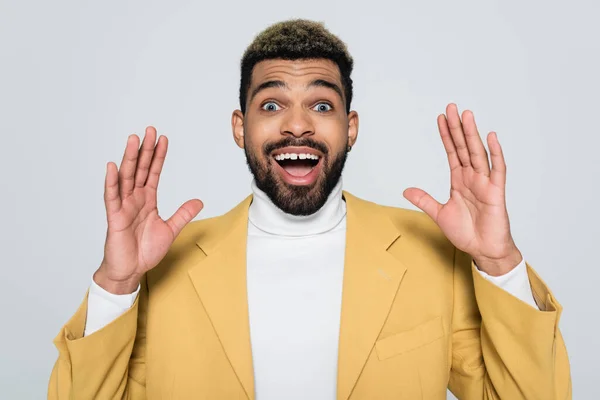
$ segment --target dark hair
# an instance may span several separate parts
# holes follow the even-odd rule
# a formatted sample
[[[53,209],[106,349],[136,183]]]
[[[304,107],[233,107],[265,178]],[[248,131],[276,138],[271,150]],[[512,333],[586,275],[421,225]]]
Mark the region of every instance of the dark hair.
[[[351,74],[353,67],[353,60],[348,51],[345,43],[326,29],[323,23],[300,19],[294,19],[273,24],[257,35],[245,51],[241,61],[241,76],[239,97],[241,112],[245,113],[246,104],[253,68],[260,61],[271,59],[295,60],[300,59],[328,59],[336,63],[339,68],[346,102],[346,112],[349,113],[352,97],[352,83]]]

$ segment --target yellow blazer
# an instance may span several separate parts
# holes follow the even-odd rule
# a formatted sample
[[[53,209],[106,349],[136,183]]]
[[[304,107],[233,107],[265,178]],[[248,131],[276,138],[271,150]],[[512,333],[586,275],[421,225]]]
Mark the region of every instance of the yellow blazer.
[[[562,308],[544,283],[528,264],[528,272],[538,310],[516,298],[481,277],[469,256],[454,247],[429,217],[422,212],[378,205],[358,198],[344,191],[347,208],[347,233],[337,381],[337,400],[411,399],[445,399],[447,387],[460,399],[550,400],[571,398],[570,368],[566,350],[558,325]],[[246,285],[246,248],[249,196],[226,215],[192,222],[182,232],[158,266],[146,274],[140,293],[131,309],[97,332],[83,338],[88,296],[54,341],[60,354],[50,377],[48,399],[255,399]]]

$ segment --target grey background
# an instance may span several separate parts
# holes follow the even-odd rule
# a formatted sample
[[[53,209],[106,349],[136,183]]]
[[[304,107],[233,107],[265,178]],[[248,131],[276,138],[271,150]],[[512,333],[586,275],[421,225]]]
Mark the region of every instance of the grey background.
[[[233,144],[230,127],[231,110],[238,107],[239,58],[255,34],[273,22],[292,17],[305,17],[326,22],[326,26],[346,42],[356,61],[354,107],[361,116],[359,140],[350,157],[344,180],[347,191],[380,203],[413,208],[401,195],[405,188],[418,185],[445,203],[449,189],[448,164],[434,121],[449,101],[474,111],[482,135],[496,129],[508,164],[508,207],[516,243],[565,308],[561,323],[571,360],[575,399],[598,399],[599,313],[594,293],[600,278],[597,250],[600,233],[598,130],[600,47],[599,4],[594,1],[478,1],[390,2],[305,1],[299,2],[185,1],[103,2],[81,1],[0,1],[0,156],[2,228],[0,232],[2,324],[1,328],[0,397],[14,399],[44,399],[50,370],[57,354],[51,341],[79,304],[102,255],[106,227],[102,193],[106,161],[120,161],[127,137],[153,123],[171,142],[159,192],[159,211],[168,218],[184,200],[199,196],[206,205],[201,218],[224,213],[249,193],[250,178],[242,151]]]

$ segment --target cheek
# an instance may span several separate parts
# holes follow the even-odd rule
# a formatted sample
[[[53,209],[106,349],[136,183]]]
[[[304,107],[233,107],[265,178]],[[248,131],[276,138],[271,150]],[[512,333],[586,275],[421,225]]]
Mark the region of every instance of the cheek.
[[[277,118],[273,117],[265,118],[258,116],[247,122],[245,130],[245,134],[248,140],[255,144],[261,145],[266,142],[271,140],[278,139],[280,135],[280,127],[281,125]]]
[[[262,121],[254,119],[251,123],[246,123],[244,135],[245,146],[247,151],[252,154],[253,158],[261,164],[265,164],[267,161],[265,158],[263,151],[265,143],[272,141],[277,140],[277,135],[272,132],[274,132],[272,124]]]
[[[319,134],[319,139],[325,141],[332,154],[337,154],[340,150],[346,146],[348,135],[348,130],[346,124],[341,121],[332,119],[330,120],[323,120],[316,126],[316,130]]]

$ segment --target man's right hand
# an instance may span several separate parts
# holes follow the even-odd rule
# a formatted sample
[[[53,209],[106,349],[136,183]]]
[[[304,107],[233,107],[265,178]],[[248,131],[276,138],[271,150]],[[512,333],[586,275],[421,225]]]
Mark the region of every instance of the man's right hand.
[[[166,222],[159,216],[157,208],[157,189],[168,146],[167,136],[160,136],[155,146],[157,132],[155,128],[150,126],[146,130],[141,149],[139,145],[139,138],[136,134],[129,136],[120,169],[112,161],[107,164],[104,199],[106,208],[108,226],[103,259],[101,265],[94,275],[94,281],[105,290],[114,294],[127,294],[135,291],[143,274],[154,267],[161,261],[180,232],[203,208],[203,203],[198,199],[193,199],[186,202]]]

